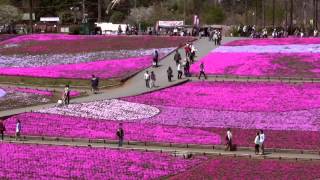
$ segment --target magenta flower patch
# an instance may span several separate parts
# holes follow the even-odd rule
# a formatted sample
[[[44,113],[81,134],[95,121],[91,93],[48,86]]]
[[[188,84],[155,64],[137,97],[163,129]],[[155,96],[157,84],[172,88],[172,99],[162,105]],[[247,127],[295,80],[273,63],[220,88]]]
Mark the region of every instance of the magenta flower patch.
[[[318,131],[320,127],[319,124],[319,117],[320,107],[319,100],[320,96],[319,85],[315,84],[302,84],[298,85],[277,83],[254,83],[212,82],[193,82],[155,92],[126,98],[123,99],[131,102],[135,102],[152,105],[161,109],[161,114],[152,118],[142,120],[142,122],[151,122],[190,127],[217,127],[221,128],[226,127],[250,129],[291,130],[314,131]]]
[[[40,35],[32,35],[20,36],[0,42],[0,75],[46,78],[88,79],[94,74],[104,79],[111,78],[125,78],[152,65],[152,55],[155,50],[158,50],[160,60],[181,45],[194,39],[187,37],[137,36],[77,36],[57,34],[44,34]]]
[[[293,38],[288,39],[278,39],[256,40],[245,40],[235,41],[216,49],[200,60],[200,62],[194,64],[191,68],[191,72],[194,74],[198,74],[200,70],[200,64],[202,61],[205,65],[205,73],[212,75],[224,75],[264,77],[280,77],[303,78],[320,78],[320,65],[319,61],[320,53],[320,43],[319,39],[305,38],[307,39]]]
[[[293,38],[289,37],[291,38],[279,38],[275,39],[271,38],[265,39],[251,39],[239,40],[233,41],[224,45],[225,46],[240,46],[257,45],[261,46],[278,45],[289,45],[296,44],[301,45],[316,44],[320,44],[320,39],[318,38]]]
[[[179,157],[175,157],[169,154],[150,152],[143,152],[120,150],[115,150],[99,148],[55,146],[41,145],[23,145],[0,143],[0,157],[1,168],[0,175],[1,179],[21,179],[21,180],[36,179],[117,179],[121,180],[126,179],[155,179],[179,173],[187,170],[205,160],[205,157],[196,157],[192,159],[184,159]]]
[[[169,179],[174,180],[181,180],[190,179],[194,180],[203,179],[267,179],[317,179],[320,177],[320,172],[319,170],[320,166],[320,162],[302,162],[278,160],[256,160],[240,158],[215,157],[206,162],[192,169],[171,178]]]
[[[150,66],[152,63],[152,57],[142,57],[140,58],[133,58],[122,60],[109,60],[101,61],[86,63],[75,64],[61,65],[49,66],[45,67],[23,68],[0,68],[0,75],[21,76],[25,76],[47,78],[59,78],[82,79],[90,79],[92,74],[94,74],[101,78],[117,78],[125,76],[129,76],[131,74],[135,73],[140,70]]]
[[[100,139],[108,139],[117,140],[116,133],[119,123],[119,121],[114,121],[98,119],[92,119],[51,114],[31,113],[27,113],[15,116],[14,116],[6,120],[5,123],[7,127],[7,133],[11,134],[15,134],[15,124],[18,119],[23,123],[23,135],[58,137],[77,138]],[[130,141],[155,142],[189,144],[221,144],[221,139],[220,135],[200,129],[174,126],[169,126],[158,124],[134,122],[129,122],[123,121],[123,125],[125,132],[125,140]]]

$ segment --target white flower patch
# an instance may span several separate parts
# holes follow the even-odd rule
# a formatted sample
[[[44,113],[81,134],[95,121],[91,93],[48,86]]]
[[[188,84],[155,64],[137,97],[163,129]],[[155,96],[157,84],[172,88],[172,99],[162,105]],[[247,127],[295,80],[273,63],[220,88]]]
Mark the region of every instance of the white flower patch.
[[[112,120],[120,120],[118,121],[126,120],[128,121],[133,120],[150,118],[160,113],[160,111],[158,108],[143,104],[133,103],[115,99],[110,100],[98,101],[93,102],[77,104],[71,104],[67,106],[50,108],[37,111],[37,112],[44,113],[64,115],[71,116],[87,118],[99,119]]]
[[[5,96],[6,95],[6,91],[5,91],[2,89],[0,89],[0,98]]]

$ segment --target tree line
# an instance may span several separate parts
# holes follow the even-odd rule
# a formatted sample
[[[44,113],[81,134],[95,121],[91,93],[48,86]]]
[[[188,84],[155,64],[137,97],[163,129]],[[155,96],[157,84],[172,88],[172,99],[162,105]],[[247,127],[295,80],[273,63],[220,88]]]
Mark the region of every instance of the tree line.
[[[120,23],[138,23],[152,25],[158,20],[185,20],[186,24],[192,24],[193,19],[193,15],[198,14],[202,24],[225,24],[229,25],[248,24],[261,26],[317,26],[318,22],[318,0],[200,0],[122,0],[117,3],[112,10],[107,11],[108,7],[112,0],[18,0],[0,0],[0,23],[7,23],[12,20],[16,21],[22,13],[29,13],[31,10],[36,16],[38,20],[41,17],[46,17],[59,16],[63,23],[80,23],[84,16],[90,21],[98,21]]]

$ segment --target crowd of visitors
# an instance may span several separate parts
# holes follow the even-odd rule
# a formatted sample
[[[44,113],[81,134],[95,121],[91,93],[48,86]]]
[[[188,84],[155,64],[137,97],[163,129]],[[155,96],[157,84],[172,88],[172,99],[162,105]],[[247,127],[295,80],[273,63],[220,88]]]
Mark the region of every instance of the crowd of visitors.
[[[241,26],[243,25],[239,25],[237,28],[237,32],[240,36],[244,37],[259,38],[266,38],[270,37],[275,38],[283,38],[291,36],[299,37],[303,38],[304,37],[319,37],[319,32],[317,29],[313,29],[309,28],[309,29],[297,27],[292,30],[289,34],[288,28],[282,27],[267,28],[265,27],[260,29],[260,30],[256,28],[256,26],[247,25]]]
[[[209,41],[213,41],[215,45],[221,45],[222,37],[221,31],[212,29],[213,30],[209,30]]]

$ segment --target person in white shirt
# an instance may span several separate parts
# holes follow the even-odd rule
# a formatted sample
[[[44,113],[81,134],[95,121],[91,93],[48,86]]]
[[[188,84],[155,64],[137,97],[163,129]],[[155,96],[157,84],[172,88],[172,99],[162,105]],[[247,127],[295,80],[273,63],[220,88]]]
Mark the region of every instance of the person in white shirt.
[[[260,130],[260,136],[259,134],[260,142],[261,153],[263,156],[264,152],[264,144],[266,137],[263,131],[264,130]]]
[[[20,139],[21,132],[22,128],[21,121],[19,120],[17,120],[16,127],[16,140]]]
[[[226,146],[225,151],[230,150],[231,152],[232,148],[232,133],[230,128],[227,129],[226,140]]]
[[[256,155],[259,154],[259,150],[260,140],[259,131],[256,135],[254,142],[255,146],[255,153]]]
[[[150,88],[149,84],[150,78],[149,72],[147,70],[144,74],[144,78],[146,85],[147,88]]]

